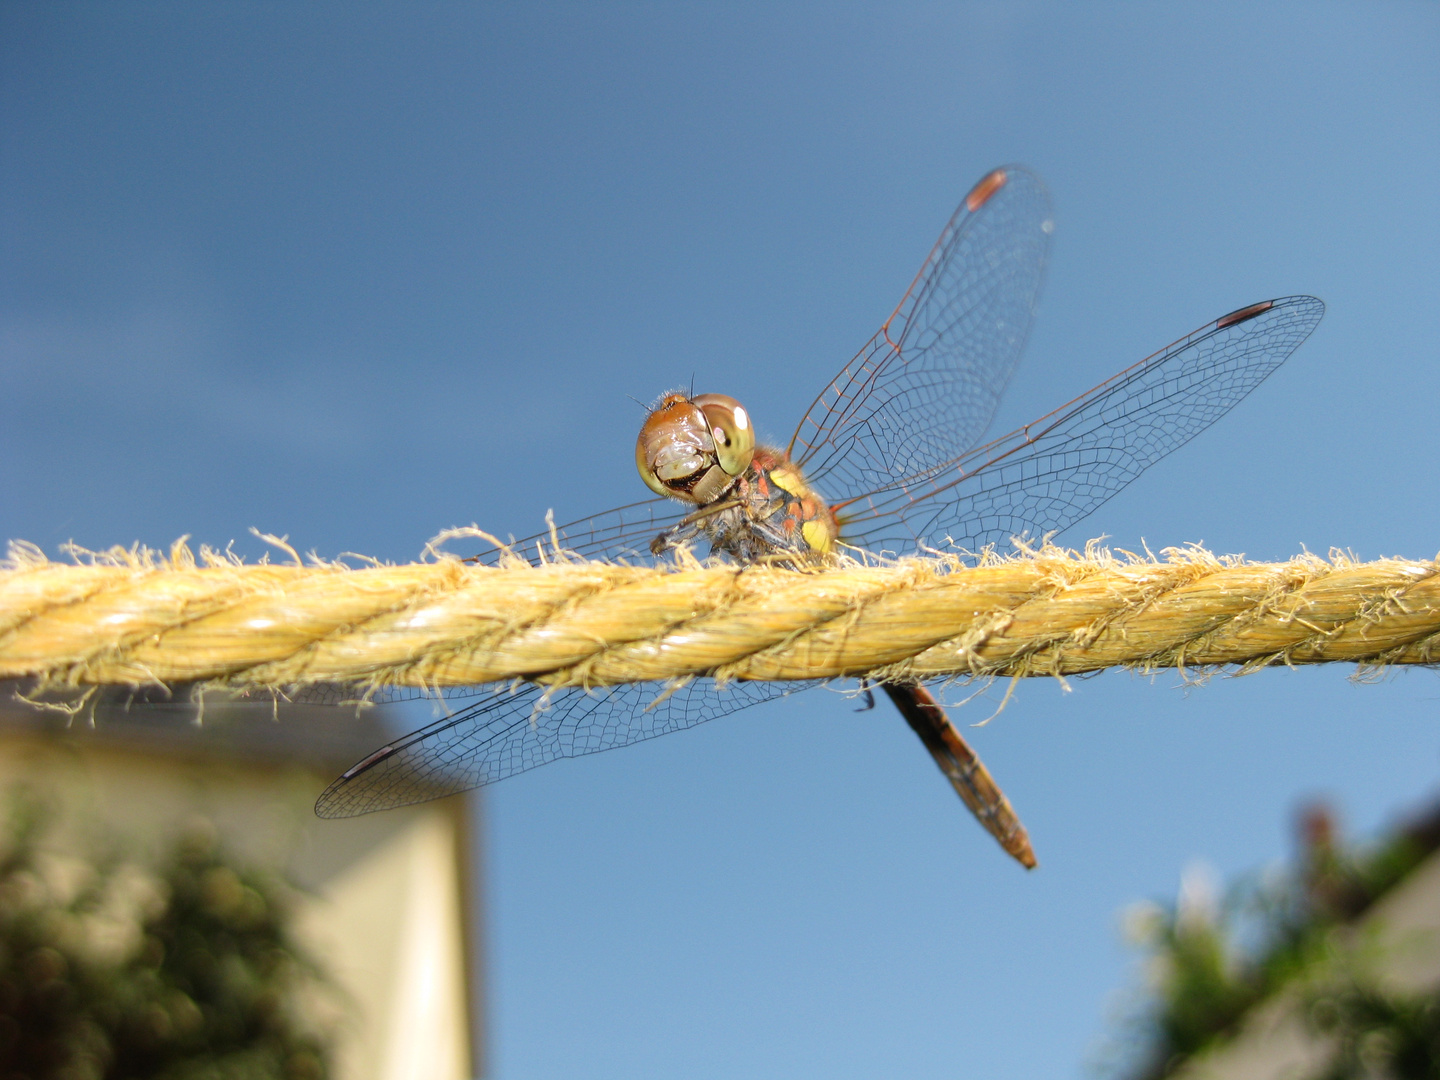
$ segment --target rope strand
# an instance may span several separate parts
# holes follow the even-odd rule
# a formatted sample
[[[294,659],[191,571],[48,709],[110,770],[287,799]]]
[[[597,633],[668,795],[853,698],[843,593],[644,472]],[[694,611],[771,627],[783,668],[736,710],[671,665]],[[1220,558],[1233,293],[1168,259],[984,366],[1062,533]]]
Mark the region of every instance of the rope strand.
[[[946,557],[800,571],[764,566],[705,566],[689,559],[662,569],[559,560],[540,566],[473,567],[450,558],[407,565],[246,565],[202,548],[200,564],[181,541],[167,557],[143,550],[88,553],[84,565],[55,564],[28,545],[15,545],[0,578],[0,677],[36,679],[43,686],[201,682],[278,689],[319,682],[450,687],[524,678],[562,687],[690,678],[792,680],[854,676],[894,681],[966,676],[1065,676],[1113,667],[1251,670],[1268,664],[1357,663],[1364,670],[1391,665],[1440,663],[1440,566],[1435,561],[1323,559],[1308,554],[1277,564],[1218,558],[1200,549],[1166,550],[1159,559],[1047,547],[1009,560],[988,556],[971,565]]]

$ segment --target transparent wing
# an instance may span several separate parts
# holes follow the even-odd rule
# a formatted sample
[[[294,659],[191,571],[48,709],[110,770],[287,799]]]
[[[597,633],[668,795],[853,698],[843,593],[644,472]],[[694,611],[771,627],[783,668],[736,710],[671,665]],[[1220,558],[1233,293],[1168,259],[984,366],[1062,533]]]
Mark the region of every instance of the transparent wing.
[[[427,687],[399,686],[368,687],[340,682],[324,682],[286,687],[280,690],[260,689],[243,690],[233,693],[237,699],[261,703],[288,702],[313,705],[346,706],[391,704],[416,700],[437,698],[437,692]],[[445,687],[443,698],[461,698],[474,697],[486,692],[486,686],[468,687]]]
[[[558,539],[562,550],[593,560],[651,562],[650,543],[659,534],[673,527],[694,508],[670,499],[655,498],[616,508],[603,513],[556,526],[553,537],[549,530],[510,542],[505,548],[486,546],[471,558],[486,565],[498,564],[506,550],[532,562],[553,558],[554,541]]]
[[[923,543],[938,547],[948,542],[975,552],[987,544],[1006,545],[1011,537],[1058,532],[1081,520],[1149,467],[1219,419],[1270,374],[1310,335],[1324,314],[1323,302],[1303,295],[1256,304],[1216,320],[1042,418],[922,476],[899,479],[839,508],[842,538],[858,547],[904,553]]]
[[[1052,231],[1050,200],[1036,176],[1019,166],[1006,166],[983,177],[950,219],[901,303],[875,336],[819,395],[793,436],[789,451],[818,489],[837,502],[881,487],[895,477],[924,474],[964,453],[984,434],[1020,356],[1032,323]]]
[[[707,720],[815,685],[811,683],[732,682],[718,688],[711,679],[698,679],[665,696],[663,683],[632,684],[587,691],[576,689],[556,690],[547,699],[544,688],[531,684],[501,691],[453,715],[442,718],[374,752],[330,785],[316,802],[316,815],[327,818],[347,817],[422,802],[489,784],[557,759],[605,751],[694,726]]]

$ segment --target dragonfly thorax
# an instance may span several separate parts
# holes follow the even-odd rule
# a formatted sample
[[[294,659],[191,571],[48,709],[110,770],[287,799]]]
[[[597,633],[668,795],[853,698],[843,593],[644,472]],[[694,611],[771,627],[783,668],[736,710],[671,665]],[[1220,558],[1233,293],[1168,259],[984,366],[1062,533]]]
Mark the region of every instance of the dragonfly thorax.
[[[804,563],[832,555],[838,532],[836,517],[825,500],[808,484],[800,468],[781,450],[758,446],[748,469],[738,479],[730,495],[689,516],[695,527],[709,539],[714,553],[725,555],[743,564],[783,556],[801,556]]]

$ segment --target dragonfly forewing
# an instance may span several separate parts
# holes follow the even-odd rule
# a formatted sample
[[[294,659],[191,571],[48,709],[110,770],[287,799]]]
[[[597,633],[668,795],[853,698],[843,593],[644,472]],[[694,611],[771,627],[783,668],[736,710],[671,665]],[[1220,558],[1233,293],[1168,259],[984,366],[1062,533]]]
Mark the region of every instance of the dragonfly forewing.
[[[654,560],[649,546],[656,536],[671,530],[687,516],[687,509],[668,499],[652,498],[580,519],[498,546],[488,545],[466,560],[486,565],[497,565],[509,554],[534,564],[552,560],[565,554],[595,560],[649,564]]]
[[[1006,166],[983,177],[946,226],[897,308],[875,336],[819,395],[796,430],[788,452],[815,486],[836,502],[876,488],[898,476],[921,474],[957,456],[981,438],[1015,369],[1032,325],[1053,229],[1049,196],[1040,180],[1021,166]]]

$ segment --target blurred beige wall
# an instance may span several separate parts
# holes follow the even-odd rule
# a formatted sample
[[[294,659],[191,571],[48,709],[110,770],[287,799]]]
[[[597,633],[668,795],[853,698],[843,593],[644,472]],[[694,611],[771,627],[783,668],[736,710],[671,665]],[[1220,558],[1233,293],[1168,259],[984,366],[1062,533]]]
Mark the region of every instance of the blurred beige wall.
[[[226,755],[223,746],[208,746],[202,738],[146,738],[140,747],[113,723],[102,737],[79,721],[71,732],[3,722],[0,716],[0,784],[24,783],[57,803],[62,815],[58,843],[123,836],[147,853],[158,853],[198,814],[214,823],[228,851],[243,862],[279,867],[304,894],[296,914],[296,933],[345,999],[333,1074],[344,1080],[462,1080],[478,1074],[479,992],[474,870],[471,857],[472,799],[454,798],[348,820],[324,821],[311,813],[315,797],[340,769],[285,764],[252,755]]]

